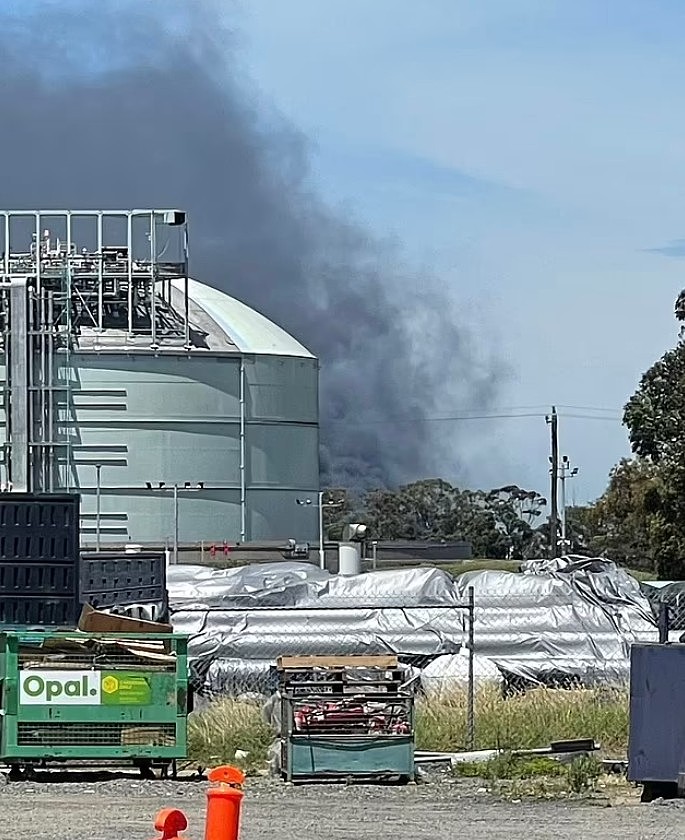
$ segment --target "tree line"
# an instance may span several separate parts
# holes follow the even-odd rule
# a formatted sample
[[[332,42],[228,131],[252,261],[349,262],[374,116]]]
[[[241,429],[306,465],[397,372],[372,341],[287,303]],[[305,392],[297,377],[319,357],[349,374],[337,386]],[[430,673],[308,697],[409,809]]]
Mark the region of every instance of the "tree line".
[[[685,579],[685,337],[682,329],[677,345],[666,353],[642,375],[637,389],[624,406],[623,423],[627,428],[632,454],[612,468],[604,494],[592,504],[567,509],[567,551],[607,557],[623,565],[650,570],[661,579]],[[546,499],[536,492],[512,485],[487,491],[456,488],[443,479],[427,479],[393,489],[369,491],[359,498],[338,493],[339,505],[323,507],[327,538],[338,539],[345,523],[363,520],[375,540],[470,540],[475,557],[526,559],[546,555],[549,544],[549,525],[545,520]],[[675,318],[685,322],[685,290],[676,301]]]
[[[460,489],[441,479],[426,479],[391,490],[372,490],[357,498],[341,489],[328,491],[324,500],[324,521],[327,539],[339,539],[345,524],[355,521],[366,523],[370,538],[380,540],[467,541],[472,543],[474,555],[482,557],[522,559],[540,555],[545,536],[537,525],[547,501],[537,493],[515,486],[508,486],[488,491]]]

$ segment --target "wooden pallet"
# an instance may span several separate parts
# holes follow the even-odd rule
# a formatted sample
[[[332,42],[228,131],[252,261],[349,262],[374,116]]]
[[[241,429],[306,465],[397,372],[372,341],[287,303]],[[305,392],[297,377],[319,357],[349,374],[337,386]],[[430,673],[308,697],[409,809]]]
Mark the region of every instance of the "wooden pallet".
[[[278,670],[312,668],[336,668],[359,667],[373,667],[387,669],[398,668],[398,658],[394,655],[362,655],[358,656],[282,656],[277,659]]]

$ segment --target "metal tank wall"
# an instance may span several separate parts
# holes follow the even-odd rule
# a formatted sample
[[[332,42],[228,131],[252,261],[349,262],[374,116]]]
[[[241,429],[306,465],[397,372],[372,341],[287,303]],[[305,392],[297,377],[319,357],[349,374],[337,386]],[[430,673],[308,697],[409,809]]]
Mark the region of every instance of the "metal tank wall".
[[[81,491],[84,542],[95,543],[96,464],[101,464],[100,543],[173,542],[174,524],[173,484],[203,483],[203,489],[179,490],[179,543],[287,539],[316,540],[317,531],[316,507],[297,506],[296,498],[314,498],[318,488],[318,363],[316,359],[275,356],[213,355],[191,351],[191,355],[75,353],[58,374],[61,380],[69,379],[59,403],[59,437],[64,441],[57,470],[59,487]],[[147,489],[147,481],[155,488],[164,481],[163,491]]]
[[[7,426],[9,412],[7,407],[8,399],[6,392],[4,398],[0,400],[0,448],[0,479],[0,486],[7,483],[9,478],[8,461],[8,454],[4,447],[8,443]],[[0,383],[7,383],[7,360],[5,352],[0,352]]]

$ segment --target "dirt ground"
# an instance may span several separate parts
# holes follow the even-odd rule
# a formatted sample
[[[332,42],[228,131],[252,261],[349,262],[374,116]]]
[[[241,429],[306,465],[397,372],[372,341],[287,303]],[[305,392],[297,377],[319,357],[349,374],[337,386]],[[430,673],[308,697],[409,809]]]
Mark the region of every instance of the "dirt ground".
[[[504,801],[478,787],[472,780],[435,779],[428,783],[404,787],[323,785],[292,786],[270,779],[247,780],[241,840],[271,840],[275,837],[296,840],[377,840],[384,837],[394,840],[436,840],[500,838],[516,840],[581,838],[599,836],[606,840],[685,838],[685,801],[640,804],[636,794],[625,786],[606,796],[570,801]],[[206,782],[141,781],[135,778],[98,780],[81,776],[78,782],[23,782],[6,784],[0,788],[0,840],[148,840],[154,836],[153,817],[160,808],[172,806],[184,809],[189,821],[188,840],[203,840]]]

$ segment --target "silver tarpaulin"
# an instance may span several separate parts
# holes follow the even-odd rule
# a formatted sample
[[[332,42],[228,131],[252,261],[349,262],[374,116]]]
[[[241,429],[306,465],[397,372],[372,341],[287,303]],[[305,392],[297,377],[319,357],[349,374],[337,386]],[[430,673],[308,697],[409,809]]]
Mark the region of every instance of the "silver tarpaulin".
[[[454,583],[463,598],[468,588],[473,586],[475,609],[474,625],[475,649],[479,655],[488,657],[509,673],[530,681],[547,680],[566,675],[580,678],[586,683],[621,682],[628,678],[630,646],[635,641],[657,641],[655,616],[636,579],[609,561],[578,557],[567,557],[550,561],[540,560],[522,564],[523,574],[489,571],[465,573]]]
[[[532,681],[546,681],[564,674],[588,682],[621,681],[627,674],[630,642],[656,639],[655,621],[649,604],[635,579],[609,562],[584,558],[566,558],[562,561],[526,563],[523,574],[490,571],[465,573],[455,580],[439,569],[418,568],[373,572],[351,577],[332,576],[307,563],[274,563],[223,570],[192,566],[170,567],[168,583],[172,622],[176,630],[190,635],[189,653],[194,671],[209,692],[241,693],[257,691],[267,694],[274,680],[273,667],[278,655],[327,655],[395,653],[423,668],[441,656],[440,666],[428,670],[433,689],[438,675],[446,681],[463,681],[463,661],[449,658],[466,645],[468,629],[467,590],[473,586],[475,605],[474,628],[475,650],[481,661],[489,660],[504,673]]]

